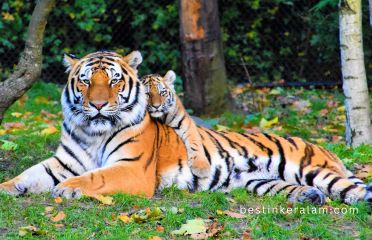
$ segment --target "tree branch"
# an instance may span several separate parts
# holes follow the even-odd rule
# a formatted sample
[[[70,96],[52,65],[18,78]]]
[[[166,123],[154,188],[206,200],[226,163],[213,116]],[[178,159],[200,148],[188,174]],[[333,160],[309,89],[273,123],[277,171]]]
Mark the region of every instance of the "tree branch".
[[[28,28],[27,41],[26,39],[25,48],[21,55],[15,71],[9,78],[2,82],[0,82],[0,124],[3,118],[4,113],[12,104],[28,90],[41,74],[42,62],[42,50],[44,33],[47,22],[47,17],[55,5],[55,0],[38,0],[34,10]]]

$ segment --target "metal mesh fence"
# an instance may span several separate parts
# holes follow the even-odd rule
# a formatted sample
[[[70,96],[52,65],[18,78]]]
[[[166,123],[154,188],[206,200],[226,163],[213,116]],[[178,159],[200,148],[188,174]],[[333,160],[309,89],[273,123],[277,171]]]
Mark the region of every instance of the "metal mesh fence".
[[[220,19],[228,79],[232,82],[247,82],[260,83],[264,82],[303,81],[314,82],[331,81],[336,82],[340,81],[340,72],[338,36],[338,17],[337,8],[328,7],[319,12],[313,7],[318,1],[277,0],[273,1],[219,0]],[[44,57],[42,80],[63,83],[65,77],[62,63],[62,52],[73,53],[80,57],[90,52],[102,49],[112,50],[125,54],[132,50],[141,50],[145,61],[140,68],[140,75],[155,72],[162,74],[171,68],[181,75],[181,58],[179,42],[179,25],[178,2],[169,0],[125,1],[103,0],[85,1],[65,1],[57,1],[57,5],[49,19],[45,34]],[[2,17],[0,24],[3,33],[0,37],[0,61],[1,80],[5,79],[12,71],[24,46],[24,40],[29,20],[35,3],[27,1],[11,0],[1,4]],[[372,62],[372,48],[366,44],[365,49],[366,62]],[[372,33],[369,27],[364,27],[365,44],[370,42]],[[368,74],[372,74],[372,65],[367,65]],[[367,24],[368,11],[364,15]]]

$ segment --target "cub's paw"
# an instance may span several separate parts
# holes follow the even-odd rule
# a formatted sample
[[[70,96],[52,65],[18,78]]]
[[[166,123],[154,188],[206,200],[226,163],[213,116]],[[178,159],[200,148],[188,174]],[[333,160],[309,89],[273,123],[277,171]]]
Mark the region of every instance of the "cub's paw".
[[[52,195],[54,198],[59,197],[65,197],[66,199],[70,199],[74,198],[78,199],[81,198],[82,194],[80,188],[71,188],[63,185],[63,183],[59,183],[52,191]]]
[[[191,158],[191,169],[192,173],[201,178],[205,178],[210,176],[211,167],[209,163],[207,158],[204,156],[196,156]]]
[[[306,187],[303,191],[299,192],[296,198],[296,201],[299,202],[309,202],[321,206],[325,204],[326,198],[325,194],[315,187]]]

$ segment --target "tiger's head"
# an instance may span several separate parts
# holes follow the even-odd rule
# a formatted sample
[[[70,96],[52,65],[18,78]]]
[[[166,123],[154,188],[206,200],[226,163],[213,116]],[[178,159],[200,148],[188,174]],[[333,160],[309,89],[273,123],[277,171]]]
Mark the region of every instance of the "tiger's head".
[[[153,118],[159,118],[163,116],[168,113],[170,108],[176,104],[175,96],[174,83],[176,78],[176,74],[171,70],[166,73],[164,77],[157,74],[153,74],[147,75],[141,78],[141,82],[145,85],[145,92],[147,96],[148,100],[147,105],[147,110]]]
[[[73,55],[64,55],[64,63],[69,73],[68,81],[61,98],[65,121],[73,125],[78,126],[91,133],[102,133],[114,130],[124,125],[133,124],[141,120],[145,113],[146,97],[142,84],[138,81],[137,72],[137,67],[142,61],[142,57],[139,51],[135,51],[124,57],[114,52],[104,51],[101,51],[89,54],[80,59],[75,58]]]

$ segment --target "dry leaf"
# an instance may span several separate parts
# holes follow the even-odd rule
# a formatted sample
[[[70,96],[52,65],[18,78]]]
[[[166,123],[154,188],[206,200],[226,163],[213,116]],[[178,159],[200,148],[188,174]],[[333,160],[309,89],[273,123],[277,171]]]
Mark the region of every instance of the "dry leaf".
[[[50,135],[55,133],[58,132],[58,129],[53,126],[50,126],[50,127],[43,129],[41,132],[42,135]]]
[[[51,221],[56,222],[58,222],[62,220],[66,217],[66,215],[63,211],[59,211],[55,216],[51,218]]]
[[[102,204],[107,205],[112,205],[114,204],[113,199],[112,197],[108,196],[104,196],[100,194],[97,195],[93,197],[102,203]]]
[[[35,98],[34,101],[36,104],[47,104],[49,103],[49,99],[43,96],[39,96]]]
[[[156,231],[160,233],[163,233],[164,231],[164,227],[160,225],[159,224],[156,228]]]
[[[158,236],[153,236],[148,239],[149,240],[162,240],[162,238]]]
[[[3,126],[6,129],[21,129],[25,127],[25,124],[20,122],[6,122],[8,123],[4,123]]]
[[[248,231],[244,231],[242,235],[242,240],[251,240],[250,232]]]
[[[18,112],[14,112],[12,113],[11,114],[11,115],[17,118],[21,117],[23,114]]]
[[[120,215],[122,216],[118,216],[118,219],[125,223],[129,223],[131,219],[129,219],[131,218],[125,215]]]
[[[47,232],[43,230],[41,230],[34,226],[30,225],[25,227],[20,227],[18,232],[19,236],[23,237],[24,236],[28,234],[26,233],[30,233],[32,235],[45,235]]]
[[[58,204],[62,203],[62,201],[63,201],[61,197],[58,197],[54,199],[54,202]]]
[[[227,210],[226,211],[225,209],[224,214],[233,218],[242,219],[246,218],[246,216],[242,214],[235,212]]]
[[[61,228],[66,226],[63,224],[54,224],[55,229],[56,228]]]
[[[46,207],[45,208],[44,213],[47,214],[53,211],[54,209],[54,207],[48,206]]]

